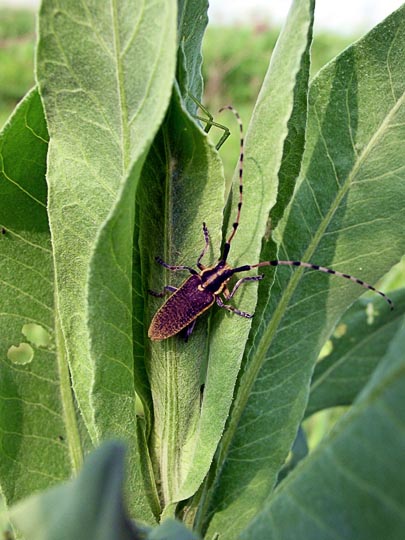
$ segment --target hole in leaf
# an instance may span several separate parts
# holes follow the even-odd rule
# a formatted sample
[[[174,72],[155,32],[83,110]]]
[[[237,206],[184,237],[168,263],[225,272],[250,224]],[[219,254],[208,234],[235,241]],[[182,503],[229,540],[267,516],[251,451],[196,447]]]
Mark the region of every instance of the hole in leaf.
[[[33,323],[28,323],[30,324],[25,324],[22,328],[22,334],[33,344],[38,347],[49,347],[51,344],[51,337],[48,331],[41,326],[37,324]]]
[[[27,364],[31,362],[34,356],[34,350],[29,344],[25,343],[21,343],[17,346],[12,345],[8,350],[7,355],[8,359],[12,361],[13,363],[21,365]]]

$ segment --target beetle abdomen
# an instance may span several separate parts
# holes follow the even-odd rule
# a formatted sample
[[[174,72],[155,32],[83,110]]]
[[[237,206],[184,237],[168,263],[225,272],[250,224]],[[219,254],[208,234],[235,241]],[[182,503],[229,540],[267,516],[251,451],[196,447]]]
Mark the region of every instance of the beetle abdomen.
[[[148,333],[149,338],[154,341],[166,339],[178,333],[187,326],[214,303],[215,297],[213,293],[205,290],[199,290],[198,287],[202,281],[200,275],[192,275],[183,283],[177,291],[172,294],[156,313],[151,322]]]

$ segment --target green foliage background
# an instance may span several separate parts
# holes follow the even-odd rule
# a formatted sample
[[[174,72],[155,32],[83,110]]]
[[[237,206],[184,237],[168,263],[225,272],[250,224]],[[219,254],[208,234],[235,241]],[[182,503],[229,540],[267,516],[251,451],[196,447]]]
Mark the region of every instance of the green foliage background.
[[[338,503],[358,508],[364,502],[363,483],[370,481],[366,494],[379,492],[369,505],[379,510],[381,494],[392,488],[388,460],[381,459],[377,469],[385,478],[370,475],[373,454],[361,466],[357,445],[382,451],[378,434],[390,423],[400,422],[403,373],[403,290],[393,294],[398,311],[389,315],[382,299],[362,300],[345,312],[362,290],[345,281],[291,267],[269,272],[265,282],[244,289],[237,300],[257,315],[252,321],[235,320],[218,309],[200,320],[188,345],[174,338],[157,344],[145,339],[145,327],[160,303],[144,291],[180,281],[153,263],[155,253],[172,263],[191,263],[204,219],[211,229],[212,249],[207,258],[216,259],[221,239],[222,215],[238,150],[237,138],[223,149],[229,183],[224,185],[219,157],[188,113],[196,111],[185,91],[200,88],[198,37],[204,28],[203,4],[180,2],[179,49],[175,40],[175,9],[139,12],[124,4],[112,30],[109,9],[86,13],[73,2],[69,12],[58,11],[58,0],[43,2],[37,69],[42,101],[35,90],[27,95],[2,138],[3,192],[14,205],[12,215],[4,197],[3,287],[9,286],[19,276],[17,301],[6,295],[4,336],[18,343],[19,329],[13,318],[38,320],[55,337],[60,372],[46,372],[46,358],[56,354],[52,344],[39,351],[45,363],[26,368],[4,363],[2,416],[13,436],[4,436],[7,458],[0,463],[5,494],[11,502],[38,488],[75,473],[81,466],[82,455],[112,433],[129,440],[129,510],[147,522],[174,514],[212,538],[219,529],[224,538],[261,537],[275,515],[274,535],[289,538],[289,517],[308,501],[304,519],[306,532],[337,523],[341,514],[326,483],[342,483]],[[212,112],[230,101],[238,106],[246,123],[252,118],[246,137],[244,216],[229,259],[232,264],[275,258],[310,260],[358,274],[373,283],[405,252],[401,227],[403,208],[403,62],[404,24],[398,12],[337,58],[314,79],[307,102],[308,59],[312,28],[313,1],[294,2],[259,93],[276,33],[262,29],[210,30],[205,41],[207,80],[204,102]],[[354,405],[330,437],[274,490],[307,450],[297,437],[290,460],[279,475],[304,413],[310,389],[309,414],[333,405]],[[9,22],[2,43],[15,45],[28,34],[27,63],[31,62],[32,20],[19,13],[14,33]],[[314,42],[314,71],[345,46],[342,39],[329,39],[330,47]],[[21,77],[4,101],[7,108],[27,91]],[[153,32],[146,62],[131,36],[145,40]],[[402,446],[402,430],[390,429],[386,438],[395,450]],[[62,501],[64,492],[92,485],[84,479],[54,491]],[[173,76],[175,51],[178,55],[177,81],[164,119]],[[29,310],[24,308],[25,277],[32,292]],[[156,23],[160,15],[169,23],[165,40]],[[136,415],[135,388],[144,406],[144,416]],[[383,528],[390,512],[383,509],[374,522]],[[403,285],[397,269],[384,283]],[[271,240],[263,243],[270,214],[273,226]],[[52,445],[42,440],[41,423],[47,426]],[[397,506],[390,509],[395,527],[401,523]],[[122,465],[112,479],[120,493]],[[42,103],[51,137],[45,162],[47,140]],[[340,319],[328,349],[320,349]],[[401,468],[401,453],[393,453],[394,468]],[[389,495],[399,502],[402,483]],[[47,167],[48,202],[45,206],[45,163]],[[355,530],[356,516],[343,520]],[[319,353],[325,358],[311,374]],[[39,384],[25,385],[27,373]],[[32,265],[24,273],[24,253]],[[71,394],[67,358],[76,399]],[[12,462],[21,441],[20,460]],[[199,20],[198,31],[192,34],[193,20]],[[132,19],[139,14],[140,32]],[[60,411],[59,390],[66,409]],[[69,457],[62,442],[69,439]],[[170,63],[158,64],[166,53]],[[53,270],[56,278],[55,296],[52,288]],[[151,91],[144,90],[150,74]],[[309,517],[319,511],[315,525]],[[31,187],[34,176],[42,180]],[[29,474],[20,464],[30,464]]]

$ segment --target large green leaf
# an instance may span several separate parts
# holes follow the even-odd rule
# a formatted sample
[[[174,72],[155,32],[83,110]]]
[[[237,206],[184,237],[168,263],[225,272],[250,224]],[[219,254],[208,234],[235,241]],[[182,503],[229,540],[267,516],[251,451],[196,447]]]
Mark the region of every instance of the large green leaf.
[[[31,540],[85,540],[95,539],[100,540],[114,538],[118,540],[135,540],[140,538],[126,514],[124,507],[122,488],[124,477],[123,445],[116,443],[108,443],[93,453],[87,460],[80,475],[73,481],[53,488],[24,500],[10,510],[11,522],[24,534],[24,538]]]
[[[155,256],[159,256],[171,264],[184,264],[193,266],[204,245],[201,222],[206,221],[210,231],[212,246],[203,262],[215,260],[219,251],[224,193],[224,183],[221,163],[214,149],[204,134],[181,106],[180,97],[176,91],[165,121],[145,163],[137,199],[140,211],[140,243],[142,258],[143,292],[149,289],[160,291],[167,285],[177,286],[188,276],[187,272],[168,272],[155,262]],[[165,504],[177,500],[179,490],[187,474],[195,466],[199,429],[201,371],[205,365],[207,353],[207,318],[198,321],[191,338],[186,344],[180,335],[161,342],[146,341],[147,364],[152,391],[155,421],[151,446],[156,473],[159,477]],[[150,323],[151,318],[163,301],[149,296],[146,308],[146,324]],[[194,491],[198,488],[208,470],[210,459],[203,468],[198,467],[198,479]]]
[[[32,90],[20,104],[0,135],[0,225],[3,231],[0,237],[1,267],[0,291],[1,307],[0,341],[1,345],[0,374],[0,489],[9,504],[34,491],[48,486],[66,478],[81,462],[74,453],[75,426],[66,423],[72,406],[69,377],[56,356],[55,345],[52,252],[46,209],[46,183],[45,178],[48,137],[41,103],[37,92]],[[65,390],[61,401],[60,387]]]
[[[305,85],[301,83],[308,77],[308,52],[310,45],[314,3],[309,0],[305,2],[294,2],[273,54],[246,137],[244,182],[244,202],[241,223],[232,246],[230,261],[233,265],[257,262],[266,228],[270,210],[276,202],[278,187],[278,176],[281,168],[288,168],[285,160],[287,147],[291,144],[296,150],[294,154],[299,163],[290,166],[290,171],[297,173],[301,158],[299,149],[303,141],[303,126],[305,115]],[[245,343],[249,333],[250,321],[221,311],[213,318],[209,362],[202,410],[201,425],[200,459],[210,458],[225,424],[231,403]],[[251,283],[238,293],[236,303],[248,311],[253,311],[256,303],[257,287]],[[238,516],[228,516],[234,524],[243,516],[239,511]],[[229,435],[225,433],[224,448],[230,443]],[[234,202],[236,207],[239,190],[235,189]],[[212,409],[208,407],[209,402],[216,406]],[[282,204],[280,200],[279,212],[282,213]],[[236,174],[234,181],[237,186],[238,179]],[[204,518],[207,508],[200,515]],[[234,534],[230,527],[228,534]],[[293,134],[295,121],[296,135]]]
[[[305,414],[308,416],[319,410],[340,405],[350,405],[369,379],[375,368],[386,352],[393,337],[404,320],[405,306],[405,290],[401,288],[398,292],[390,294],[396,309],[392,312],[386,309],[384,301],[378,298],[371,300],[359,299],[347,312],[339,323],[334,334],[330,339],[331,352],[320,361],[316,366],[311,383],[309,402]]]
[[[80,475],[74,480],[30,497],[12,507],[8,513],[0,506],[0,530],[7,539],[11,524],[24,534],[24,538],[32,540],[101,540],[113,538],[119,540],[197,540],[197,536],[177,520],[166,520],[159,526],[153,529],[130,520],[125,507],[123,494],[124,472],[124,445],[114,442],[108,442],[93,452],[86,460]]]
[[[297,178],[300,172],[303,153],[305,145],[305,141],[307,122],[308,96],[308,89],[310,69],[310,50],[312,43],[313,16],[307,28],[307,46],[301,57],[301,64],[296,76],[293,99],[293,106],[287,126],[288,130],[284,143],[282,162],[278,174],[278,187],[276,204],[271,208],[260,256],[260,260],[269,260],[277,258],[277,244],[271,239],[271,235],[285,211],[292,196]],[[248,343],[245,350],[245,357],[248,355],[257,333],[261,331],[263,313],[266,311],[271,293],[271,280],[275,278],[272,270],[264,267],[263,272],[266,278],[258,284],[258,297]],[[310,4],[313,13],[314,5]],[[281,86],[285,82],[281,79]],[[280,89],[280,95],[284,95]]]
[[[401,226],[405,193],[404,170],[405,142],[403,117],[405,18],[405,8],[401,8],[322,71],[311,86],[307,138],[302,172],[288,212],[280,222],[274,236],[280,243],[280,258],[308,260],[354,274],[374,282],[402,256],[405,248],[405,237]],[[226,530],[228,537],[233,537],[241,524],[246,523],[269,495],[293,441],[305,409],[313,366],[321,348],[345,310],[363,290],[354,284],[315,272],[302,273],[302,269],[278,268],[271,298],[264,313],[241,380],[230,424],[235,434],[228,446],[212,511],[216,512],[209,531]]]
[[[112,435],[121,437],[129,443],[128,488],[131,511],[139,517],[150,522],[151,518],[149,504],[153,509],[156,517],[159,512],[157,497],[150,480],[146,492],[144,488],[143,474],[148,470],[147,455],[140,455],[137,437],[137,428],[136,399],[134,371],[131,301],[132,245],[134,226],[134,208],[135,190],[143,159],[133,169],[113,211],[100,233],[91,261],[88,288],[88,321],[91,343],[91,350],[94,360],[94,381],[92,389],[92,400],[97,428],[101,437],[105,438]],[[135,363],[135,370],[139,373],[139,368]]]
[[[43,2],[40,15],[37,72],[51,138],[48,157],[49,212],[56,272],[57,313],[61,328],[59,350],[66,349],[76,397],[93,442],[112,433],[131,439],[130,464],[136,459],[136,429],[132,330],[131,267],[134,214],[134,195],[142,161],[166,109],[174,76],[176,53],[176,6],[174,1],[160,1],[144,5],[137,2],[122,3],[102,1],[82,3],[48,0]],[[152,519],[144,493],[133,488],[140,482],[139,465],[131,467],[131,510],[136,506],[144,519]]]
[[[261,513],[239,537],[243,539],[260,538],[284,540],[298,538],[311,540],[344,538],[348,540],[379,539],[396,540],[402,538],[405,525],[405,477],[404,473],[405,425],[405,326],[401,324],[383,360],[371,380],[350,411],[337,425],[328,438],[284,481]]]

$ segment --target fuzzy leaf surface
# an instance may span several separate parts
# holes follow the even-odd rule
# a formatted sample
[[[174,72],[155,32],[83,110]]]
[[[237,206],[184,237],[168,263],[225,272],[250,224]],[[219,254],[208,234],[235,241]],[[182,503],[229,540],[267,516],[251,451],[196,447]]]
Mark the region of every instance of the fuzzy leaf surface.
[[[161,29],[167,27],[173,14],[173,2],[157,2],[145,8],[137,3],[96,2],[59,4],[57,0],[48,0],[43,3],[40,15],[40,38],[38,48],[38,77],[51,137],[48,177],[49,187],[49,212],[55,255],[59,309],[64,335],[69,335],[68,350],[76,392],[90,432],[97,438],[89,396],[92,368],[89,358],[89,341],[85,321],[85,299],[88,265],[97,232],[114,204],[118,189],[144,147],[146,125],[153,125],[150,117],[160,117],[155,107],[162,94],[156,83],[158,67],[173,53],[174,45],[162,42],[167,33]]]
[[[140,233],[139,242],[142,262],[143,290],[162,291],[165,285],[178,286],[191,274],[187,272],[170,272],[155,262],[155,256],[159,256],[169,264],[195,266],[196,260],[204,245],[201,223],[206,222],[210,232],[211,246],[202,262],[206,265],[215,261],[219,252],[224,194],[224,180],[220,160],[206,136],[182,107],[180,97],[177,91],[173,98],[165,121],[146,160],[138,193]],[[193,469],[196,478],[192,487],[192,494],[198,488],[208,470],[212,457],[202,464],[196,463],[200,431],[199,418],[201,396],[200,389],[207,360],[207,316],[202,316],[197,321],[194,332],[188,342],[180,334],[161,342],[146,341],[147,367],[152,390],[155,422],[152,440],[153,460],[156,474],[161,476],[162,491],[166,504],[177,499],[179,490],[187,474]],[[145,321],[148,326],[152,317],[165,300],[148,295],[145,313]]]
[[[400,8],[361,40],[348,49],[321,72],[311,86],[306,149],[304,153],[303,168],[289,209],[274,234],[280,245],[280,259],[309,261],[356,275],[374,284],[402,255],[405,248],[405,236],[401,226],[405,196],[405,135],[404,112],[405,27],[404,8]],[[238,527],[248,522],[268,497],[294,440],[307,403],[310,380],[315,361],[324,343],[347,308],[363,291],[351,282],[314,272],[278,267],[270,301],[266,308],[242,377],[231,420],[237,422],[237,429],[227,452],[213,508],[216,513],[209,531],[225,530],[229,538],[235,537]]]
[[[201,99],[203,90],[203,82],[201,70],[202,60],[202,51],[201,53],[203,35],[208,22],[207,9],[208,11],[208,0],[193,1],[187,0],[180,0],[178,4],[178,55],[177,80],[179,84],[179,88],[185,104],[186,109],[192,114],[197,114],[196,103],[190,98],[189,94],[199,100]]]
[[[71,467],[63,406],[60,396],[60,376],[55,348],[52,250],[46,208],[46,183],[45,179],[48,136],[42,106],[37,92],[33,90],[23,99],[0,135],[0,224],[2,231],[0,238],[0,291],[1,307],[0,341],[1,345],[0,364],[0,490],[9,505],[32,492],[65,479],[71,474]],[[10,353],[11,347],[21,347],[21,343],[31,350],[31,361],[17,363]],[[47,343],[38,341],[25,330],[34,327],[48,337]]]
[[[242,540],[257,538],[288,540],[298,538],[316,540],[330,540],[343,537],[349,540],[398,539],[402,537],[405,524],[405,489],[404,460],[405,438],[405,394],[403,390],[405,383],[405,327],[402,323],[396,333],[384,358],[372,378],[350,410],[335,427],[330,435],[281,485],[260,514],[238,538]]]
[[[302,83],[307,68],[306,61],[310,45],[314,6],[311,0],[293,3],[273,54],[246,136],[244,171],[244,202],[240,226],[233,242],[229,260],[231,265],[252,264],[259,260],[263,237],[266,233],[269,213],[276,202],[280,169],[285,161],[285,144],[288,137],[292,137],[291,128],[295,118],[299,124],[305,111],[297,111],[297,95],[298,89],[305,94]],[[202,425],[207,426],[202,433],[222,432],[230,409],[244,349],[251,325],[251,321],[220,310],[213,319],[205,396],[215,395],[218,404],[215,413],[202,405]],[[240,290],[232,303],[244,311],[254,312],[257,299],[257,288],[255,284],[248,284]],[[244,513],[228,515],[232,526],[220,527],[224,534],[235,534],[239,518]],[[234,209],[239,199],[238,174],[234,178]],[[211,436],[200,443],[202,453],[215,439]],[[298,150],[295,155],[297,162],[291,170],[297,171],[302,157]],[[228,445],[232,436],[225,433],[224,446]],[[302,141],[303,133],[298,128],[299,134],[296,142]],[[207,504],[214,491],[210,491],[206,500]],[[230,420],[231,431],[237,425]],[[244,510],[253,505],[251,499]],[[219,458],[223,460],[224,445]],[[206,515],[208,508],[204,508],[202,515]],[[213,533],[217,530],[214,525]]]
[[[31,496],[11,509],[10,514],[12,523],[24,534],[24,538],[32,540],[92,540],[101,540],[113,538],[120,540],[135,540],[140,537],[126,514],[123,501],[124,461],[124,449],[121,444],[110,442],[97,449],[87,460],[79,476],[71,482],[54,487],[42,493]]]

